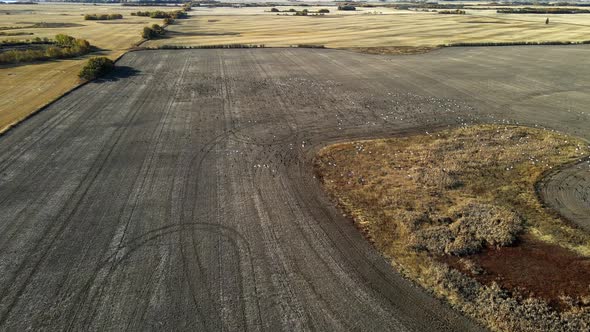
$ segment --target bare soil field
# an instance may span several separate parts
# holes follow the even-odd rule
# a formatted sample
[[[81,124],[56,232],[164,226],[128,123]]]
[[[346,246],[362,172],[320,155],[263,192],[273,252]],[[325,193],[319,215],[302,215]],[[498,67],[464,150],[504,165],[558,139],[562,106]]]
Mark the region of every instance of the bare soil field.
[[[481,329],[474,323],[404,278],[365,240],[348,217],[335,208],[313,172],[312,159],[322,146],[340,141],[399,136],[474,123],[487,122],[543,126],[590,140],[588,66],[575,65],[586,61],[590,47],[540,47],[452,48],[406,57],[392,57],[322,49],[169,50],[130,52],[122,58],[112,76],[77,89],[0,138],[0,324],[0,329],[103,330],[123,329],[260,330],[366,330],[469,331]]]

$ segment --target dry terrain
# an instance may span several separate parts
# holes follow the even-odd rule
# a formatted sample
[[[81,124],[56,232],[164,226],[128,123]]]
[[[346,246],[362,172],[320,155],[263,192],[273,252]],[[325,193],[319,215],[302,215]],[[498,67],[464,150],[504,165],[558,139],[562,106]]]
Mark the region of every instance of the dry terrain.
[[[135,44],[141,41],[140,33],[143,26],[154,23],[161,23],[162,20],[130,16],[131,11],[160,9],[164,7],[125,7],[116,5],[68,4],[42,4],[35,5],[0,5],[1,27],[21,27],[17,29],[0,30],[7,34],[16,32],[29,34],[13,36],[0,34],[0,40],[27,39],[38,37],[52,38],[61,33],[88,40],[91,44],[101,49],[99,53],[114,59],[123,54]],[[0,132],[76,86],[79,82],[77,75],[87,58],[98,54],[94,53],[81,58],[16,65],[0,65]],[[101,14],[104,13],[119,13],[124,15],[124,19],[112,21],[87,21],[83,19],[84,14]]]
[[[555,331],[566,321],[573,327],[584,330],[590,323],[590,235],[570,226],[544,208],[536,196],[535,185],[542,175],[554,168],[586,158],[590,153],[590,147],[587,142],[545,130],[504,125],[476,126],[393,139],[361,141],[332,145],[322,150],[316,160],[316,167],[323,184],[378,249],[393,261],[396,266],[417,282],[493,328],[508,331],[526,331],[531,326],[546,326]],[[485,310],[499,304],[493,282],[514,294],[510,298],[519,299],[516,295],[546,301],[547,314],[540,310],[542,304],[519,300],[500,309]],[[481,282],[481,284],[449,274],[437,261],[443,261]],[[562,313],[562,319],[557,319],[551,306]],[[524,318],[521,312],[535,312]]]
[[[396,10],[385,8],[362,8],[357,12],[336,11],[336,7],[307,7],[310,11],[320,8],[328,8],[331,12],[323,16],[284,16],[271,13],[267,7],[260,8],[194,8],[191,18],[181,24],[170,28],[175,38],[148,42],[150,46],[172,45],[263,44],[269,46],[285,46],[301,44],[319,44],[334,48],[400,46],[435,46],[448,43],[489,41],[493,42],[516,41],[578,41],[590,39],[590,14],[564,15],[551,15],[552,24],[545,25],[545,16],[534,15],[497,14],[493,11],[468,11],[468,15],[441,15],[434,12],[419,12]],[[283,11],[292,8],[300,10],[303,7],[277,7]]]
[[[328,47],[347,48],[378,54],[405,54],[425,51],[441,43],[484,41],[524,41],[563,40],[576,41],[590,39],[590,15],[551,15],[552,24],[544,25],[544,17],[536,15],[498,15],[492,10],[468,10],[468,15],[441,15],[434,13],[403,11],[386,8],[361,8],[354,12],[337,11],[335,7],[306,7],[311,10],[327,8],[332,12],[322,17],[306,17],[278,16],[269,12],[270,7],[250,8],[195,8],[191,18],[171,27],[168,37],[146,43],[152,47],[167,45],[181,45],[188,46],[244,43],[249,44],[265,44],[269,46],[286,46],[298,44],[322,44]],[[166,9],[162,7],[125,7],[117,5],[68,4],[42,4],[36,5],[0,5],[1,27],[24,27],[16,30],[1,30],[8,34],[13,32],[34,34],[17,36],[0,35],[0,40],[20,38],[51,37],[58,33],[64,33],[89,40],[93,44],[103,49],[102,53],[114,59],[127,51],[130,47],[140,41],[139,34],[143,26],[162,21],[141,17],[133,17],[128,14],[133,11],[142,10]],[[78,84],[77,73],[86,59],[82,58],[25,65],[0,67],[0,130],[20,120]],[[82,16],[87,13],[120,13],[124,15],[124,20],[108,21],[84,21]],[[25,27],[44,22],[49,23],[51,27]],[[304,7],[283,6],[278,8],[284,9]]]
[[[477,122],[512,123],[543,126],[587,140],[590,136],[588,66],[576,65],[587,60],[590,46],[541,47],[451,48],[413,56],[390,57],[320,49],[192,50],[139,51],[126,54],[111,77],[79,88],[0,138],[0,320],[0,329],[93,330],[331,330],[470,331],[479,329],[475,323],[402,277],[359,233],[350,219],[332,205],[313,172],[312,159],[321,147],[338,141],[410,135]]]

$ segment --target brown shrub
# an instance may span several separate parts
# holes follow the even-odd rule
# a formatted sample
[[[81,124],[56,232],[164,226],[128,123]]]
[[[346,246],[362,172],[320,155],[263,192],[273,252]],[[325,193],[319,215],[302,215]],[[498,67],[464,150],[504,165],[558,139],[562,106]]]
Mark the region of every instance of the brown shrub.
[[[477,253],[485,246],[492,246],[497,247],[511,245],[523,228],[522,220],[513,211],[494,205],[468,201],[468,202],[450,209],[451,216],[447,218],[437,218],[436,225],[431,225],[415,231],[411,243],[411,247],[416,250],[424,250],[434,254],[448,254],[460,256]]]
[[[486,244],[493,246],[506,246],[511,244],[516,240],[516,236],[523,230],[523,223],[520,217],[512,211],[505,208],[489,204],[483,204],[475,202],[469,202],[464,205],[451,210],[455,214],[451,217],[456,218],[456,222],[451,225],[451,229],[455,229],[455,233],[460,235],[465,234],[473,235],[477,239],[482,241]]]

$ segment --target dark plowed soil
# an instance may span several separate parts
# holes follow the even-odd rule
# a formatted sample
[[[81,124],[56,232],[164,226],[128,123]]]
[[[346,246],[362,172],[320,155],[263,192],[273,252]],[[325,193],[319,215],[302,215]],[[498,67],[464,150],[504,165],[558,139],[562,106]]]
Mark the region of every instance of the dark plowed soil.
[[[553,47],[453,48],[415,56],[391,57],[330,50],[293,49],[146,51],[127,53],[117,65],[133,69],[133,75],[117,75],[80,87],[0,138],[0,330],[87,330],[304,331],[471,331],[479,327],[398,275],[326,197],[312,171],[312,157],[320,147],[336,141],[407,134],[436,127],[484,121],[538,124],[590,139],[590,121],[586,113],[590,98],[590,66],[585,66],[590,48],[585,47]]]

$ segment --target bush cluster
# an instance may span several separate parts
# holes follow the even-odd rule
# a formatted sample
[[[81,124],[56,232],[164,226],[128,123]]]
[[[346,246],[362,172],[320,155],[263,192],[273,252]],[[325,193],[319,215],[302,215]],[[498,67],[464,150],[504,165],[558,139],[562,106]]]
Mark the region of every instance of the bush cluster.
[[[183,19],[188,17],[188,14],[183,10],[179,10],[177,11],[168,12],[162,11],[143,11],[145,12],[140,11],[131,13],[132,16],[138,16],[154,18],[160,18]]]
[[[86,80],[91,80],[102,76],[106,74],[111,71],[114,67],[114,62],[108,58],[104,57],[94,57],[89,59],[85,66],[83,67],[79,73],[79,77]]]
[[[467,13],[463,10],[457,9],[455,10],[446,10],[438,11],[439,14],[450,14],[463,15]]]
[[[311,15],[313,16],[322,15],[330,12],[329,9],[320,9],[317,11],[311,11],[307,9],[304,9],[300,11],[296,10],[292,8],[285,10],[282,11],[276,8],[272,8],[271,7],[270,12],[275,13],[292,13],[296,16],[306,16]],[[281,14],[276,14],[279,15]]]
[[[154,24],[150,27],[144,27],[142,33],[142,38],[147,39],[154,39],[159,37],[165,34],[165,32],[166,32],[164,28],[157,24]]]
[[[356,7],[351,5],[340,5],[339,7],[338,5],[338,10],[347,11],[355,11],[356,9]]]
[[[469,202],[463,205],[452,208],[450,217],[434,218],[427,216],[422,216],[412,223],[411,227],[416,228],[411,244],[414,249],[427,251],[434,254],[447,254],[459,256],[477,253],[485,246],[501,247],[512,244],[523,229],[523,223],[520,217],[510,210],[494,205],[475,202]],[[426,228],[419,224],[429,224]]]
[[[63,34],[58,34],[53,41],[38,38],[28,42],[20,42],[17,44],[13,43],[9,45],[22,45],[47,44],[51,45],[42,49],[18,49],[10,50],[0,53],[0,64],[19,63],[35,61],[75,57],[91,52],[91,46],[89,42],[83,39],[79,39]]]
[[[108,20],[123,19],[123,15],[119,14],[86,14],[84,17],[85,20]]]

